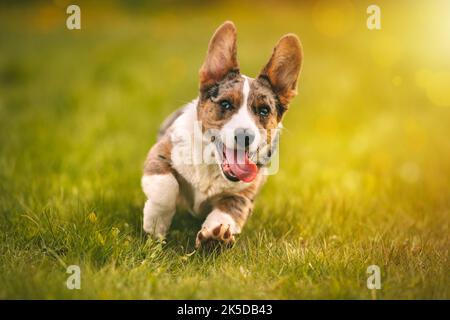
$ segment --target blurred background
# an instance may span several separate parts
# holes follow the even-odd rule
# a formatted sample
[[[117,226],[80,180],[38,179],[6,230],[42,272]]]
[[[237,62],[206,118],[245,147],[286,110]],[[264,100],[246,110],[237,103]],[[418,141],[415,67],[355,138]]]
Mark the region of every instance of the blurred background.
[[[448,297],[448,227],[450,188],[450,1],[206,1],[54,1],[1,1],[0,10],[0,199],[3,259],[2,264],[9,277],[2,277],[4,297],[37,294],[33,285],[27,286],[18,279],[22,266],[39,265],[40,257],[29,258],[29,250],[47,248],[66,248],[75,257],[83,251],[65,238],[51,237],[51,227],[24,223],[24,215],[37,221],[47,212],[58,223],[64,224],[75,216],[86,217],[91,211],[105,222],[99,234],[113,225],[120,229],[125,241],[135,241],[141,233],[141,212],[144,199],[139,186],[142,165],[148,150],[155,140],[158,126],[169,113],[197,96],[198,70],[204,59],[208,42],[216,27],[226,20],[233,20],[238,30],[238,55],[242,73],[255,77],[269,58],[273,47],[283,34],[293,31],[303,43],[304,59],[298,94],[284,120],[285,129],[281,138],[280,171],[268,181],[249,228],[255,235],[266,227],[275,239],[287,234],[296,239],[330,239],[372,241],[387,239],[410,254],[400,262],[403,272],[415,264],[408,259],[423,254],[428,264],[417,266],[425,275],[437,274],[434,284],[420,278],[411,285],[414,297]],[[81,30],[68,30],[66,8],[73,3],[81,7]],[[366,9],[371,3],[381,7],[381,30],[368,30]],[[110,261],[105,252],[97,261]],[[175,230],[172,239],[183,238]],[[262,297],[281,297],[276,292]],[[296,296],[285,290],[285,297]]]

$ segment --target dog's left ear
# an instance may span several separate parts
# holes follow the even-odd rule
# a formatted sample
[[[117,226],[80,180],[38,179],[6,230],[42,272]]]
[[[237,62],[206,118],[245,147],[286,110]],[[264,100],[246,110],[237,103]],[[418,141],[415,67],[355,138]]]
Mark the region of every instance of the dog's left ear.
[[[206,58],[199,72],[200,80],[200,88],[206,88],[218,82],[226,77],[231,72],[239,73],[239,68],[237,60],[236,33],[236,29],[232,21],[226,21],[216,30],[210,41]]]
[[[297,80],[300,72],[303,56],[301,44],[298,38],[295,34],[287,34],[281,38],[275,47],[272,55],[269,61],[260,73],[259,77],[268,80],[272,88],[277,95],[282,105],[286,107],[291,100],[297,93]]]

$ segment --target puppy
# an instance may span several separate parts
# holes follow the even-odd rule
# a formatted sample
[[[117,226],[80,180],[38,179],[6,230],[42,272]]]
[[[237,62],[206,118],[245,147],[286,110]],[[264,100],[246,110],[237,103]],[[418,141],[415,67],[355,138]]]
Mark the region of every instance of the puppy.
[[[143,227],[146,232],[156,237],[164,237],[169,228],[177,206],[182,205],[196,216],[206,218],[196,238],[196,247],[213,242],[233,245],[236,235],[240,233],[253,208],[255,197],[265,181],[264,169],[268,167],[278,142],[278,138],[281,122],[290,102],[297,92],[297,81],[302,61],[302,47],[296,35],[288,34],[282,37],[274,49],[271,57],[256,79],[241,75],[237,59],[236,30],[233,22],[225,22],[216,31],[210,41],[206,58],[199,72],[200,85],[198,98],[175,112],[165,120],[160,129],[157,142],[151,149],[145,162],[142,180],[142,188],[148,199],[144,207]]]

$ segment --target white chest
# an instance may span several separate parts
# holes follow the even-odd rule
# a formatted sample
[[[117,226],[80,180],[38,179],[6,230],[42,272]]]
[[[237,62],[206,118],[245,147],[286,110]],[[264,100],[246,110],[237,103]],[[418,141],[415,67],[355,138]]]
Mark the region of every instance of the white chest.
[[[225,179],[220,172],[218,165],[214,164],[206,165],[208,164],[202,164],[198,165],[175,165],[174,167],[181,176],[188,182],[190,194],[182,194],[183,197],[190,198],[191,209],[194,214],[199,212],[199,210],[202,204],[209,199],[217,195],[227,192],[233,193],[244,189],[246,185],[240,182],[230,182]]]

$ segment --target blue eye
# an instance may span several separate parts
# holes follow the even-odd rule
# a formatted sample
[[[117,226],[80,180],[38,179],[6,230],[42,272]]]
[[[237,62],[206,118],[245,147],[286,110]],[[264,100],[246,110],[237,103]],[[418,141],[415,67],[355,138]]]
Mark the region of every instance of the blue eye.
[[[261,106],[263,107],[258,108],[257,112],[258,114],[259,115],[263,117],[267,117],[270,113],[270,111],[269,107],[265,106]]]
[[[220,102],[220,107],[221,105],[222,110],[228,110],[232,109],[232,105],[228,100],[224,100]]]

